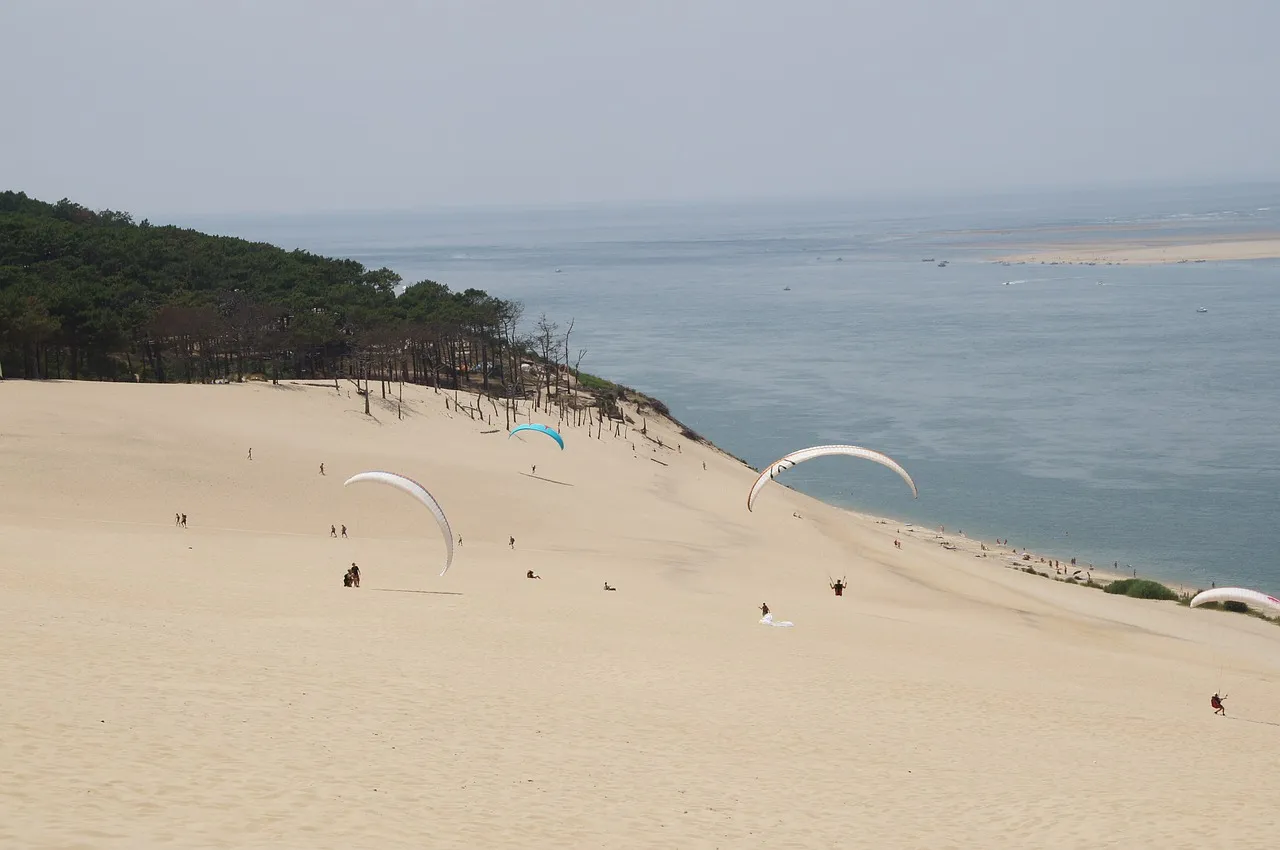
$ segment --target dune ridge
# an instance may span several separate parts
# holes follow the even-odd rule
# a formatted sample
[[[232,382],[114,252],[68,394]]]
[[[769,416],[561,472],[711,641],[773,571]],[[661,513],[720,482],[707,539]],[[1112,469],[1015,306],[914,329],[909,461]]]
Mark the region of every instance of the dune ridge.
[[[837,509],[773,482],[748,514],[742,501],[755,473],[659,416],[647,416],[648,437],[601,435],[533,413],[565,434],[565,452],[544,437],[514,438],[453,408],[453,394],[406,385],[404,419],[374,394],[371,418],[347,389],[300,384],[177,385],[7,382],[0,384],[0,684],[6,729],[0,740],[0,847],[932,847],[1263,846],[1280,788],[1272,751],[1280,728],[1280,628],[1255,619],[1091,592],[1005,568],[1009,559],[957,540]],[[463,540],[448,576],[438,577],[444,545],[423,508],[395,491],[341,487],[348,474],[376,467],[406,473],[432,490]],[[351,560],[362,565],[363,587],[344,590],[340,577]],[[762,600],[794,629],[759,626]],[[1212,716],[1208,696],[1227,691],[1228,718]],[[825,585],[843,574],[851,586],[839,599]],[[329,525],[347,525],[351,539],[330,539]]]

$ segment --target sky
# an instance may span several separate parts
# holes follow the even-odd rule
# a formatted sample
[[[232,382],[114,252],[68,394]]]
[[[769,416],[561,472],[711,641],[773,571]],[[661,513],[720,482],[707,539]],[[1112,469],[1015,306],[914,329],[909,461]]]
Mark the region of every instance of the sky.
[[[0,187],[143,215],[425,209],[453,206],[870,196],[1280,178],[1280,118],[1274,86],[1280,79],[1280,4],[1271,0],[930,0],[576,0],[256,0],[5,0],[0,15]]]

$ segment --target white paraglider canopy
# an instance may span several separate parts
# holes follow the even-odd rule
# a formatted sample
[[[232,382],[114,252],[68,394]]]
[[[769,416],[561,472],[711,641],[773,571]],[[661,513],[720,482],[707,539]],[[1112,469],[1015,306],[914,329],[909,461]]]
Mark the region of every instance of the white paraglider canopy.
[[[918,491],[914,482],[906,470],[890,457],[879,452],[853,445],[826,445],[802,449],[788,454],[766,467],[752,485],[747,500],[747,508],[752,511],[755,498],[763,487],[778,474],[789,469],[797,464],[814,458],[831,455],[845,455],[870,460],[892,469],[910,486],[914,497],[918,497]]]
[[[360,482],[376,482],[396,488],[410,495],[430,510],[434,516],[444,537],[447,550],[446,564],[439,575],[444,576],[450,567],[454,553],[454,539],[450,525],[441,507],[434,497],[420,484],[406,476],[384,471],[367,471],[353,476],[344,482],[344,486]]]
[[[1236,587],[1226,587],[1203,591],[1195,596],[1190,603],[1190,607],[1194,608],[1207,603],[1217,603],[1233,601],[1256,607],[1268,609],[1275,614],[1280,614],[1280,599],[1270,596],[1259,591]]]

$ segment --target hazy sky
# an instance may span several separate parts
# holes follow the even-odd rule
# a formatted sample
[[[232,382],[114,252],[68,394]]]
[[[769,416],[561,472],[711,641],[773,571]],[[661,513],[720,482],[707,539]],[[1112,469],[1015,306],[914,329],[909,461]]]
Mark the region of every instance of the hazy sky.
[[[2,0],[0,9],[0,187],[143,214],[412,208],[472,204],[870,194],[1053,185],[1280,177],[1280,1],[1160,0],[886,0],[882,2],[799,0],[458,0],[451,2],[152,0]]]

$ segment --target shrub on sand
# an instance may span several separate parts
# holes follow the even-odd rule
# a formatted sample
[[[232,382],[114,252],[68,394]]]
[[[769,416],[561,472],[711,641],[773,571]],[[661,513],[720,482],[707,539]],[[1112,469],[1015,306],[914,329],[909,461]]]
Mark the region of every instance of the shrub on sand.
[[[1130,578],[1114,581],[1104,587],[1104,591],[1108,593],[1143,599],[1178,601],[1179,597],[1177,593],[1163,584],[1147,579]]]

